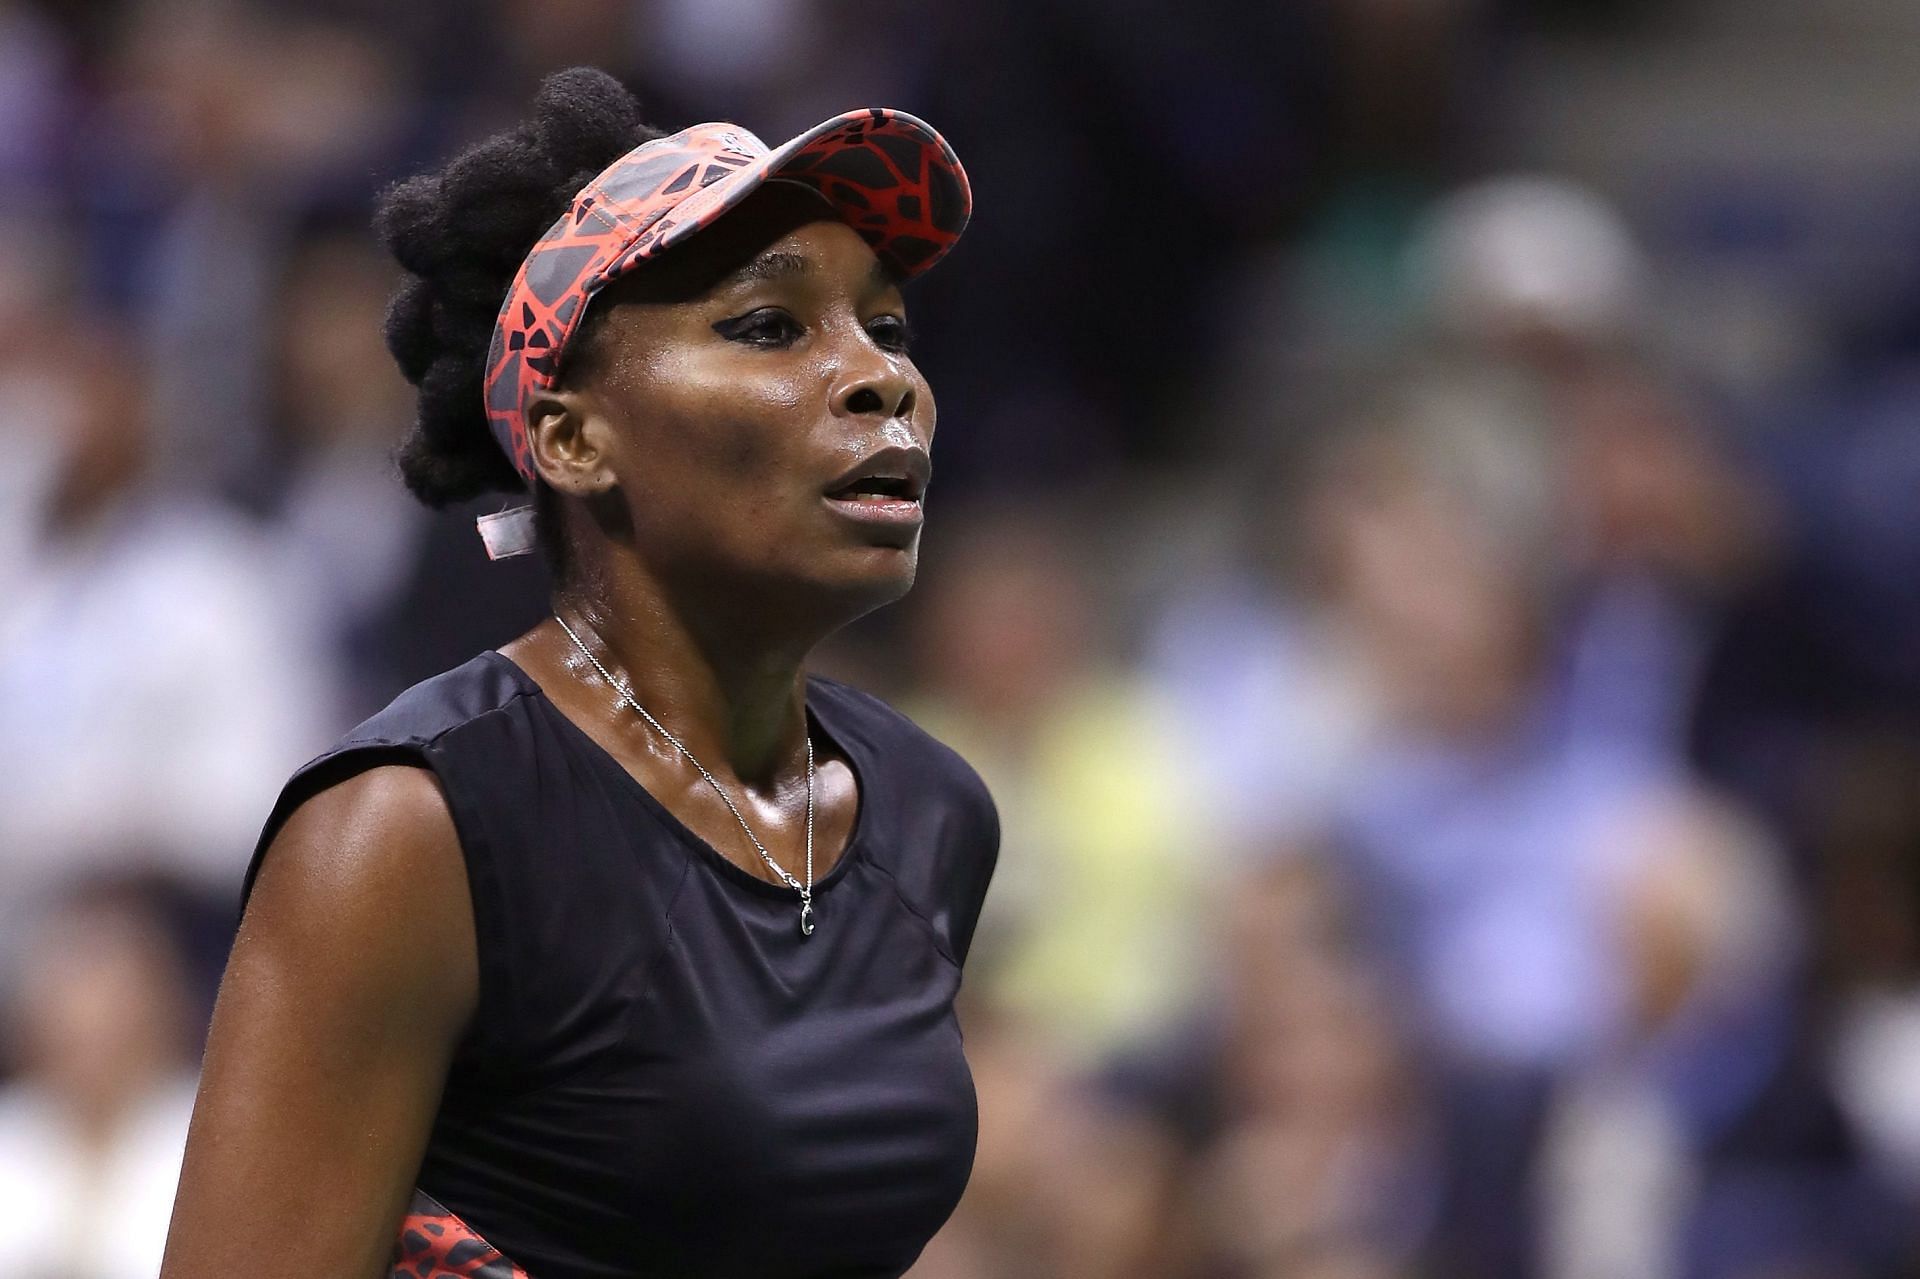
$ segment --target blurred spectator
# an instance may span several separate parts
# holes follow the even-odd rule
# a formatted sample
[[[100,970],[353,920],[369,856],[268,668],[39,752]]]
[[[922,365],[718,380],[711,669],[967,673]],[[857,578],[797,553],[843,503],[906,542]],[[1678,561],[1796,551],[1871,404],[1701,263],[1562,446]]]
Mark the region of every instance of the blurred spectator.
[[[1840,1097],[1860,1129],[1874,1163],[1910,1204],[1920,1203],[1920,1072],[1913,1067],[1920,1053],[1920,786],[1920,743],[1885,736],[1865,739],[1832,763],[1830,794],[1818,847],[1822,855],[1822,907],[1817,924],[1828,940],[1829,972],[1838,1003],[1835,1051]]]
[[[0,10],[0,176],[14,200],[24,191],[30,202],[50,185],[58,170],[61,155],[60,134],[69,106],[69,55],[51,22],[27,6],[11,5]]]
[[[1379,682],[1381,719],[1327,816],[1340,863],[1353,876],[1371,939],[1397,972],[1405,1019],[1439,1089],[1447,1188],[1436,1247],[1449,1274],[1526,1275],[1534,1246],[1525,1186],[1553,1079],[1595,1049],[1620,1017],[1619,966],[1608,948],[1597,889],[1616,869],[1599,834],[1639,781],[1620,761],[1584,752],[1551,701],[1548,619],[1554,570],[1540,453],[1523,438],[1489,441],[1449,417],[1432,423],[1417,418],[1383,423],[1334,449],[1304,509],[1322,597]]]
[[[270,466],[265,432],[275,276],[290,230],[312,208],[365,209],[368,170],[385,159],[398,140],[393,57],[371,33],[215,0],[167,0],[137,7],[104,71],[103,93],[80,158],[96,256],[93,288],[127,306],[152,362],[152,411],[163,446],[154,462],[174,485],[245,493]]]
[[[1621,951],[1625,1009],[1608,1043],[1570,1075],[1553,1100],[1542,1159],[1543,1272],[1564,1279],[1600,1279],[1748,1273],[1728,1266],[1724,1254],[1688,1262],[1685,1246],[1690,1224],[1741,1178],[1741,1161],[1710,1158],[1721,1135],[1752,1105],[1777,1070],[1791,1011],[1792,982],[1800,948],[1778,850],[1749,815],[1702,792],[1655,793],[1617,815],[1605,839],[1631,851],[1621,876],[1602,888],[1609,929]],[[1778,1199],[1763,1210],[1780,1222],[1826,1190],[1849,1188],[1843,1168],[1836,1187],[1832,1169],[1816,1166],[1779,1182]],[[1829,1241],[1803,1237],[1765,1260],[1774,1265],[1840,1261],[1859,1242],[1836,1231]],[[1836,1244],[1841,1256],[1821,1256],[1823,1241]]]
[[[922,723],[969,759],[985,778],[1000,808],[1004,866],[979,928],[976,977],[1004,1012],[1019,1015],[1040,1038],[1066,1049],[1083,1066],[1160,1028],[1195,988],[1203,874],[1198,852],[1211,840],[1206,813],[1193,805],[1190,777],[1201,765],[1143,682],[1102,649],[1100,613],[1068,527],[1056,513],[1006,510],[980,514],[966,527],[947,530],[940,559],[929,571],[914,638],[918,695],[909,707]]]
[[[1771,514],[1750,472],[1736,462],[1698,402],[1667,373],[1652,310],[1650,268],[1619,215],[1589,191],[1560,180],[1517,177],[1479,183],[1444,200],[1419,229],[1410,251],[1430,330],[1440,384],[1465,397],[1464,406],[1533,435],[1551,472],[1556,570],[1562,578],[1569,711],[1589,737],[1657,763],[1682,755],[1701,655],[1717,625],[1716,614],[1771,554]]]
[[[1099,1095],[1070,1058],[1063,1057],[1046,1026],[992,1013],[992,997],[966,1017],[968,1054],[980,1099],[981,1129],[973,1176],[956,1213],[911,1272],[915,1279],[1011,1279],[1016,1276],[1057,1276],[1063,1279],[1159,1279],[1187,1272],[1197,1247],[1181,1213],[1183,1165],[1177,1140],[1148,1116]]]
[[[8,406],[0,421],[0,437],[8,451],[9,464],[0,470],[0,582],[21,581],[41,536],[41,496],[50,489],[62,454],[59,431],[40,429],[39,422],[57,422],[71,412],[75,393],[68,381],[72,365],[64,361],[35,358],[40,334],[61,324],[64,291],[71,285],[73,246],[55,228],[28,214],[0,216],[0,389]]]
[[[234,893],[262,815],[288,773],[336,724],[329,658],[308,640],[316,632],[298,594],[283,592],[255,528],[219,508],[169,491],[155,483],[145,372],[123,337],[100,323],[54,313],[42,316],[39,343],[8,350],[27,385],[50,373],[47,400],[11,399],[0,427],[30,458],[38,446],[53,450],[38,491],[15,493],[29,536],[0,614],[0,914],[0,974],[6,973],[21,935],[15,920],[58,882],[125,847],[148,849],[155,864],[178,871],[209,893]],[[43,410],[27,421],[12,415],[32,404]]]
[[[1409,1274],[1436,1207],[1424,1104],[1403,1037],[1395,1030],[1381,972],[1365,956],[1333,879],[1312,859],[1283,861],[1239,881],[1222,923],[1226,1001],[1217,1090],[1222,1122],[1202,1155],[1187,1194],[1218,1273],[1271,1279],[1287,1276],[1392,1276]]]
[[[384,705],[397,681],[374,637],[386,612],[395,607],[425,535],[430,514],[401,485],[391,453],[412,410],[411,392],[383,347],[382,318],[395,273],[363,234],[318,236],[303,243],[288,265],[274,343],[280,492],[262,496],[274,509],[275,535],[284,551],[286,580],[300,582],[321,633],[314,637],[342,662],[343,722],[358,721]]]
[[[155,901],[133,883],[104,880],[66,892],[26,929],[20,979],[7,1004],[9,1037],[19,1070],[0,1092],[0,1248],[18,1274],[69,1279],[119,1279],[157,1272],[165,1242],[195,1088],[191,1000],[179,955]]]

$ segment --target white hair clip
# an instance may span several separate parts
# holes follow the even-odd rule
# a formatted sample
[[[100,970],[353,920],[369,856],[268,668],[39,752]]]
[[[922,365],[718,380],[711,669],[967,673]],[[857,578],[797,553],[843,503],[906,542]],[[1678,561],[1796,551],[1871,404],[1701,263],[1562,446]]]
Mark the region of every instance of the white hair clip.
[[[489,559],[495,561],[511,557],[532,553],[537,547],[534,513],[532,505],[522,505],[498,512],[479,516],[476,521],[476,526],[484,544]]]

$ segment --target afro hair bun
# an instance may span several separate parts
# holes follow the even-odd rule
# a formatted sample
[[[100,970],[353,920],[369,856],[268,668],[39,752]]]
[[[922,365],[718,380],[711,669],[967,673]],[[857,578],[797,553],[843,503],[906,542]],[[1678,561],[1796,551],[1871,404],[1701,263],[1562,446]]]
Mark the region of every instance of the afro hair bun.
[[[389,304],[385,321],[386,344],[404,375],[418,390],[417,417],[396,453],[408,489],[436,509],[492,491],[519,492],[524,484],[489,432],[483,402],[484,366],[500,305],[525,255],[588,181],[634,146],[665,135],[643,122],[639,102],[617,79],[595,68],[577,67],[549,75],[537,89],[529,119],[468,147],[439,169],[403,180],[382,194],[373,227],[385,247],[408,273]]]

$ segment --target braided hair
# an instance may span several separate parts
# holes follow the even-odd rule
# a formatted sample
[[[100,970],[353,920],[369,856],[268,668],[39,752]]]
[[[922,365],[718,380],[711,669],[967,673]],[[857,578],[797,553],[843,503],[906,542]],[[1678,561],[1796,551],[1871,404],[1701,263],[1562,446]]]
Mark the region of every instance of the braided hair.
[[[381,196],[373,223],[378,236],[408,274],[392,298],[385,319],[385,344],[418,394],[417,418],[396,452],[399,469],[412,494],[436,509],[490,492],[519,492],[524,484],[490,432],[482,400],[485,364],[499,308],[525,256],[586,183],[632,147],[666,135],[641,120],[639,103],[619,81],[595,68],[579,67],[552,74],[540,84],[529,120],[470,146],[440,169],[401,181]],[[556,570],[561,569],[550,490],[535,484],[541,543]],[[596,311],[590,308],[569,348],[577,352],[590,346]]]

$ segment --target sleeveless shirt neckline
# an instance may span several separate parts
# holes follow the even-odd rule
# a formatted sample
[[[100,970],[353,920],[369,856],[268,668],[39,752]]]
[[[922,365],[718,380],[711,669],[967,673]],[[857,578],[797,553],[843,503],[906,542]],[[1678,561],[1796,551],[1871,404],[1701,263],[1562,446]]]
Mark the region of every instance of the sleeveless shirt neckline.
[[[798,900],[792,888],[759,878],[738,865],[686,825],[594,737],[563,712],[533,677],[511,658],[495,649],[486,649],[484,655],[504,665],[517,685],[563,725],[563,730],[582,743],[590,755],[617,774],[659,821],[721,876],[739,886],[764,896],[790,902]],[[813,886],[814,895],[819,896],[841,880],[864,846],[863,839],[873,798],[870,786],[873,772],[847,738],[830,730],[815,700],[813,677],[807,676],[805,705],[811,722],[847,761],[856,783],[856,811],[853,825],[837,862]]]

